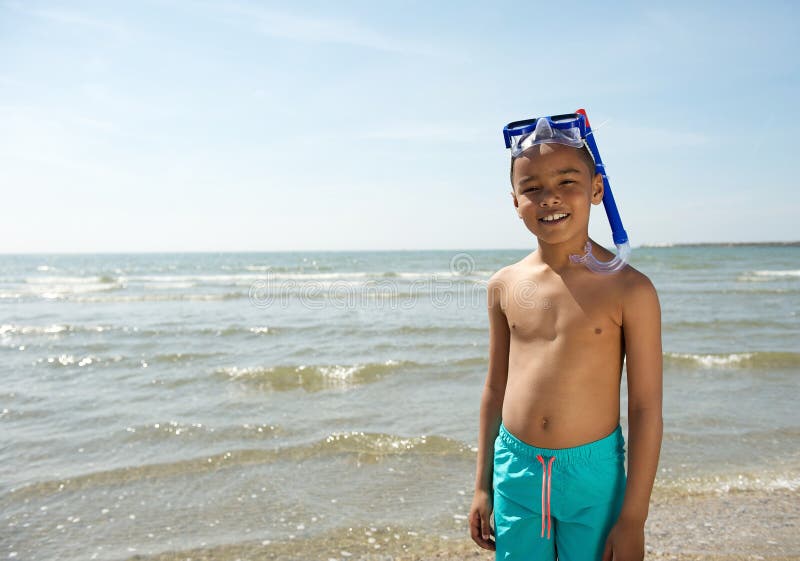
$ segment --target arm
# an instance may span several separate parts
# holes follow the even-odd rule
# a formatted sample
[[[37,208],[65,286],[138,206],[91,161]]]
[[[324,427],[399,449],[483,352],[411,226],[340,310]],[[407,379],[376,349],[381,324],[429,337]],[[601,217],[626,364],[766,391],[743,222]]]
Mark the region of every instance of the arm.
[[[645,555],[644,532],[652,489],[656,475],[663,431],[662,410],[662,371],[661,318],[660,307],[656,291],[649,279],[637,271],[625,288],[623,300],[623,329],[626,352],[628,391],[629,451],[627,481],[623,503],[618,519],[608,535],[601,561],[642,561]]]
[[[504,286],[497,273],[489,281],[487,289],[490,330],[489,355],[489,368],[481,399],[475,492],[469,516],[471,538],[481,547],[488,550],[495,550],[495,543],[490,541],[490,526],[489,519],[492,511],[493,491],[494,441],[498,435],[507,378],[510,332],[505,314],[501,305],[505,293]]]
[[[481,399],[478,447],[478,458],[475,489],[491,492],[492,488],[494,445],[499,429],[507,379],[509,358],[510,332],[505,314],[501,305],[506,291],[502,281],[496,273],[488,282],[488,307],[490,331],[489,344],[489,363],[488,372]]]
[[[657,470],[663,433],[662,406],[662,369],[663,365],[661,335],[661,312],[657,293],[649,278],[638,272],[626,290],[623,302],[623,328],[626,352],[628,391],[629,450],[627,483],[623,505],[619,518],[626,521],[644,526],[648,513],[650,498]]]

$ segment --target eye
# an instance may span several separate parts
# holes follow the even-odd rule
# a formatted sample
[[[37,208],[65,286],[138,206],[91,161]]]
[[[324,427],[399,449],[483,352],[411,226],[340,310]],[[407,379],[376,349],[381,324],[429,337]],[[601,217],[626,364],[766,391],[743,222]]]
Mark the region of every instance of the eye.
[[[560,183],[561,185],[565,185],[575,183],[574,181],[570,180],[565,180]]]

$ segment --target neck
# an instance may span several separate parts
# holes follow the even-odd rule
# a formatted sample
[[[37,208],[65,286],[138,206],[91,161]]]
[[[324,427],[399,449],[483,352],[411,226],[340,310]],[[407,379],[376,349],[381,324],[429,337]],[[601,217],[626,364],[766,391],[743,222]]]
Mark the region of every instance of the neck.
[[[586,242],[591,241],[593,246],[596,244],[589,238],[588,233],[573,239],[563,242],[555,244],[550,244],[539,239],[536,253],[540,261],[549,266],[553,271],[560,272],[577,268],[584,268],[585,266],[579,263],[572,263],[569,258],[570,254],[584,255]]]

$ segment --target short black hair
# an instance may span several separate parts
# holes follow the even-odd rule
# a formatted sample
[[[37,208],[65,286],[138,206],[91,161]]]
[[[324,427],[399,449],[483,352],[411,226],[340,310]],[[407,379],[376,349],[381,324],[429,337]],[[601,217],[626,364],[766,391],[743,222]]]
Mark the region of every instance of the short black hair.
[[[582,158],[586,164],[590,172],[590,177],[593,178],[596,173],[596,168],[594,159],[589,151],[589,150],[585,143],[581,148],[575,148],[579,151]],[[512,186],[512,190],[516,190],[513,183],[513,171],[514,163],[517,158],[512,156],[510,166],[510,181]]]

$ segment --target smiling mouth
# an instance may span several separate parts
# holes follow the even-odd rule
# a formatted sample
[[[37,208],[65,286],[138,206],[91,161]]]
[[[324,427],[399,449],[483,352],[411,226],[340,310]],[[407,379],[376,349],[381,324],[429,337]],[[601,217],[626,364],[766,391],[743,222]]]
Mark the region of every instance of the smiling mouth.
[[[546,225],[552,225],[561,223],[565,221],[571,216],[570,214],[566,214],[566,215],[558,219],[552,220],[546,220],[543,218],[538,219],[539,222]]]

